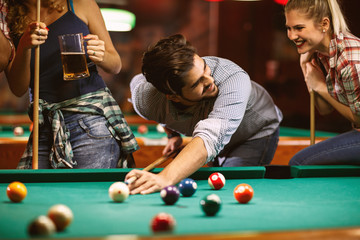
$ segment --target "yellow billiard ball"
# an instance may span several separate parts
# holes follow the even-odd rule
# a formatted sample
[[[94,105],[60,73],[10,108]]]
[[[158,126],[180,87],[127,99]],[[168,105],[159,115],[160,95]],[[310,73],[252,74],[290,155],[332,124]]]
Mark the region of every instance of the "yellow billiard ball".
[[[27,194],[27,190],[26,186],[22,183],[17,181],[10,183],[7,188],[7,195],[9,199],[13,202],[20,202],[25,198]]]

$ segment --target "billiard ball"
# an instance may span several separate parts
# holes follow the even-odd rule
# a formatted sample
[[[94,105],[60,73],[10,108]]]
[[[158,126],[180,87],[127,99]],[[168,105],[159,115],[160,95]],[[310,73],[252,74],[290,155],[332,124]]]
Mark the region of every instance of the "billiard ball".
[[[73,219],[73,213],[71,209],[65,205],[61,204],[59,204],[52,206],[49,210],[47,216],[54,222],[57,231],[62,231],[68,226],[69,226]]]
[[[193,179],[189,178],[184,178],[179,184],[179,190],[182,195],[182,196],[186,197],[190,197],[191,196],[196,192],[197,188],[197,184]]]
[[[28,234],[32,236],[49,236],[55,233],[56,231],[56,227],[52,220],[49,217],[42,215],[31,221],[28,227]]]
[[[252,198],[254,193],[253,188],[249,185],[244,183],[236,186],[233,193],[236,200],[240,203],[245,203],[249,202]]]
[[[160,195],[162,199],[165,203],[167,205],[171,205],[175,204],[178,200],[180,195],[179,189],[175,186],[171,185],[164,188],[160,191]]]
[[[14,128],[13,132],[15,136],[22,136],[24,133],[24,129],[22,127],[18,126]]]
[[[158,133],[164,133],[165,131],[164,127],[160,124],[157,124],[156,128]]]
[[[170,214],[163,212],[157,214],[152,218],[151,223],[151,228],[154,233],[165,232],[170,232],[174,230],[176,223],[176,222],[173,216]]]
[[[212,189],[218,190],[225,186],[225,181],[226,181],[224,176],[220,173],[219,172],[215,172],[210,175],[208,179],[208,183]]]
[[[137,129],[139,134],[146,134],[148,131],[148,127],[146,125],[142,124],[143,125],[139,125],[138,128],[139,129]]]
[[[200,204],[203,211],[207,216],[215,216],[219,211],[221,207],[221,200],[219,196],[215,194],[207,194],[200,202]]]
[[[129,194],[129,189],[127,185],[123,182],[114,182],[109,188],[109,195],[111,199],[115,202],[122,202],[126,200],[128,198]]]
[[[26,186],[22,183],[17,181],[10,183],[7,188],[7,195],[9,199],[13,202],[20,202],[25,198],[27,194],[27,190]]]

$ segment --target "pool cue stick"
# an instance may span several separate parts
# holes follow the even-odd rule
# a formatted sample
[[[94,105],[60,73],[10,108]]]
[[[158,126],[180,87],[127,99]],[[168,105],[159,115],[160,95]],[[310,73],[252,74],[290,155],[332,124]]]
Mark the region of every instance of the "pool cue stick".
[[[310,92],[310,145],[316,144],[315,143],[315,105],[314,92],[312,89]]]
[[[39,70],[40,50],[40,46],[38,45],[35,49],[35,57],[34,78],[34,90],[33,111],[33,145],[32,164],[32,168],[34,169],[38,169],[38,149],[39,117]],[[39,24],[40,20],[40,13],[41,1],[37,0],[36,16],[36,20]]]
[[[150,171],[156,167],[157,166],[167,161],[171,156],[175,155],[180,151],[175,151],[173,152],[167,156],[163,156],[153,162],[143,169],[145,171]],[[125,182],[126,184],[130,184],[134,182],[137,178],[138,177],[134,176],[132,177],[126,181]]]

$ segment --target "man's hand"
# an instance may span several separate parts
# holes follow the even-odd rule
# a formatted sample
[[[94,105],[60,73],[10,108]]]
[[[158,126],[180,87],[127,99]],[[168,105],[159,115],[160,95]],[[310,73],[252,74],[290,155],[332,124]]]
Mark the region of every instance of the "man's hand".
[[[160,190],[169,185],[171,184],[167,182],[167,181],[160,176],[156,174],[151,173],[147,171],[144,171],[135,169],[131,171],[126,175],[125,180],[126,181],[131,178],[134,177],[137,179],[128,185],[129,186],[130,194],[147,194],[160,191]]]
[[[176,136],[169,139],[168,140],[167,144],[163,150],[162,154],[164,155],[162,156],[168,156],[175,151],[177,151],[181,146],[183,142],[182,137],[180,136]]]

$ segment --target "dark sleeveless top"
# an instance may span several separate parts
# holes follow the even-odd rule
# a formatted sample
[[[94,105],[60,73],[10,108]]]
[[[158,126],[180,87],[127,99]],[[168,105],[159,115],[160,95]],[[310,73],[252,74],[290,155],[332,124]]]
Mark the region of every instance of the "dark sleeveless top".
[[[83,33],[83,37],[89,34],[88,26],[69,9],[64,15],[48,26],[48,38],[44,44],[40,45],[40,65],[39,88],[39,98],[45,100],[50,103],[56,103],[98,90],[106,86],[102,78],[98,73],[96,65],[89,67],[90,77],[78,80],[64,81],[63,78],[63,74],[58,37],[59,35],[75,33]],[[33,100],[34,68],[35,49],[32,49],[31,62],[30,66],[31,68],[30,96],[31,101]],[[86,53],[87,63],[91,62]]]

